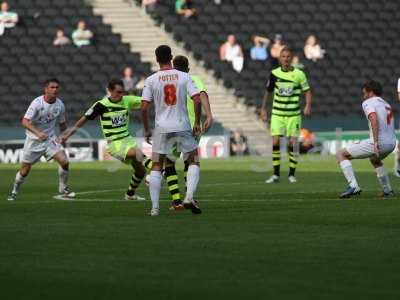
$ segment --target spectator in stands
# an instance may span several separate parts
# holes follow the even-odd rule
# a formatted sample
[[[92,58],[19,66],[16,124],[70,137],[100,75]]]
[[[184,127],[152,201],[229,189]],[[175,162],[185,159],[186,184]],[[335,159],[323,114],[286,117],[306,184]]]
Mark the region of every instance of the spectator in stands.
[[[176,13],[183,17],[187,19],[191,18],[197,15],[197,10],[194,8],[191,0],[176,0],[175,5],[175,7]]]
[[[71,41],[65,34],[63,29],[58,29],[56,33],[56,36],[53,42],[53,45],[56,46],[62,46],[67,45],[71,43]]]
[[[254,45],[251,49],[250,51],[250,55],[252,60],[259,60],[264,61],[268,59],[268,50],[267,48],[271,41],[267,38],[259,36],[254,36],[253,39]]]
[[[243,133],[241,129],[237,129],[231,134],[230,141],[230,149],[231,155],[236,156],[248,155],[249,153],[247,138]]]
[[[319,44],[315,35],[310,35],[307,39],[304,48],[304,53],[306,58],[315,62],[320,59],[323,59],[325,54],[325,50],[321,48]]]
[[[9,11],[9,5],[6,1],[1,3],[0,20],[0,36],[4,34],[5,30],[5,29],[9,29],[15,27],[18,22],[18,13]]]
[[[136,87],[136,85],[139,81],[139,80],[138,76],[135,75],[133,69],[130,67],[126,67],[123,72],[123,76],[122,80],[124,85],[124,88],[127,93],[127,94],[131,94],[135,91]]]
[[[302,64],[298,55],[294,55],[292,61],[292,66],[299,69],[304,69],[304,65]]]
[[[154,14],[156,11],[157,0],[143,0],[142,3],[142,5],[145,9],[146,13],[150,14]]]
[[[220,59],[223,60],[227,61],[232,62],[233,69],[238,72],[241,72],[243,68],[244,60],[243,52],[241,47],[236,41],[236,39],[234,35],[229,35],[226,42],[223,43],[220,47]]]
[[[276,34],[274,39],[274,43],[272,45],[270,50],[271,54],[271,59],[272,59],[271,63],[272,67],[275,67],[279,65],[279,59],[281,51],[285,46],[283,39],[281,34]]]
[[[144,87],[145,81],[147,77],[148,76],[142,75],[141,74],[140,79],[137,83],[135,87],[135,88],[138,93],[142,91]]]
[[[86,22],[82,20],[78,22],[77,29],[72,33],[72,37],[74,44],[78,47],[86,46],[91,44],[93,36],[93,34],[90,30],[86,28]]]

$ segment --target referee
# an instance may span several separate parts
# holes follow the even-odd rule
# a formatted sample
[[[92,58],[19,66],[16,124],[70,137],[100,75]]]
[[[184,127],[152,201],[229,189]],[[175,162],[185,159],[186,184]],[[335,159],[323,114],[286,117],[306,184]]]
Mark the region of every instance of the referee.
[[[274,173],[265,183],[274,183],[279,182],[280,176],[280,161],[281,157],[280,150],[280,137],[286,136],[289,140],[288,148],[289,158],[289,174],[288,179],[291,184],[296,182],[295,172],[297,164],[296,148],[301,127],[301,116],[300,97],[303,92],[305,94],[306,104],[303,111],[305,116],[310,116],[311,112],[312,94],[306,76],[302,70],[295,68],[291,65],[293,56],[293,52],[290,48],[286,47],[281,50],[279,60],[280,66],[272,70],[263,101],[261,112],[261,117],[266,123],[267,119],[266,102],[273,100],[270,126],[273,146],[272,153],[272,161]]]

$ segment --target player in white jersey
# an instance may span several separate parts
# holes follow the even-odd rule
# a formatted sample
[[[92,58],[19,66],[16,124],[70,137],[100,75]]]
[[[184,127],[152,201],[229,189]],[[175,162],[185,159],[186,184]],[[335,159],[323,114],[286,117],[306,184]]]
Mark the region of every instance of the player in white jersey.
[[[167,155],[173,155],[174,146],[180,151],[184,153],[184,159],[188,159],[189,165],[187,177],[187,189],[186,196],[183,202],[184,208],[189,208],[195,213],[201,213],[198,203],[192,199],[198,184],[200,173],[199,163],[197,155],[197,143],[194,135],[200,134],[200,127],[201,107],[199,91],[196,88],[189,74],[176,70],[172,68],[172,55],[170,47],[165,45],[160,45],[155,51],[157,61],[160,66],[160,70],[146,79],[142,95],[142,111],[145,134],[147,141],[152,137],[153,166],[150,175],[150,195],[152,202],[152,208],[150,215],[155,216],[159,214],[159,196],[162,178],[161,171],[165,159]],[[192,129],[188,116],[187,105],[187,94],[192,98],[195,106],[195,122]],[[155,127],[152,135],[149,125],[149,110],[152,103],[155,105]]]
[[[394,173],[397,177],[400,177],[400,143],[398,143],[396,154],[395,164]],[[400,100],[400,78],[398,79],[397,88],[397,95],[399,102]]]
[[[394,194],[390,184],[388,174],[381,161],[395,149],[396,141],[394,126],[394,121],[391,107],[386,101],[381,98],[382,92],[382,87],[377,81],[369,81],[363,86],[362,93],[363,101],[362,106],[364,113],[369,121],[370,133],[370,138],[357,143],[353,143],[338,152],[337,156],[338,162],[349,185],[349,187],[339,196],[342,198],[348,198],[352,196],[360,194],[361,190],[356,179],[350,160],[357,159],[369,158],[371,163],[375,169],[379,182],[384,190],[379,196],[391,196]]]
[[[55,126],[59,124],[60,133],[66,130],[65,108],[63,103],[57,96],[59,88],[59,81],[54,78],[46,81],[44,88],[44,94],[34,99],[28,108],[22,120],[22,124],[26,129],[26,139],[24,144],[22,162],[20,170],[17,172],[14,184],[11,192],[8,197],[9,202],[15,200],[22,184],[31,170],[32,165],[39,161],[43,155],[47,160],[53,159],[59,163],[59,198],[72,198],[76,195],[69,190],[68,184],[69,162],[66,154],[62,146],[57,140],[55,132]]]

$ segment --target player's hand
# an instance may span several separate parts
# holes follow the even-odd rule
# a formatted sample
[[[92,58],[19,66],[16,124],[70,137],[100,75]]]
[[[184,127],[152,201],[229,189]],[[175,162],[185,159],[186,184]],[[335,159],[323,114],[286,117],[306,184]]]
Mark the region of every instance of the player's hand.
[[[192,134],[197,137],[198,136],[201,134],[201,127],[199,123],[195,123],[193,126]]]
[[[213,118],[210,116],[209,118],[208,116],[203,124],[202,132],[205,133],[209,130],[213,122]]]
[[[378,143],[376,142],[374,142],[374,151],[375,155],[379,158],[380,154],[380,147]]]
[[[153,144],[151,142],[152,133],[150,129],[149,131],[145,131],[145,134],[144,134],[146,142],[149,144]]]
[[[43,132],[39,132],[37,135],[40,141],[44,141],[48,139],[48,135],[47,134]]]
[[[267,122],[268,120],[267,111],[265,109],[261,109],[260,115],[261,119],[263,122]]]
[[[311,106],[307,105],[304,107],[304,111],[303,109],[304,116],[311,116]]]

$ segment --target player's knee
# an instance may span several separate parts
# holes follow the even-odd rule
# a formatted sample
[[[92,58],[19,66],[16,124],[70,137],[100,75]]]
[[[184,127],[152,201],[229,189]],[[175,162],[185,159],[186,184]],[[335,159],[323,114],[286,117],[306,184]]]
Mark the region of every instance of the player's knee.
[[[23,164],[21,167],[21,168],[19,172],[23,177],[25,177],[29,174],[31,169],[31,165],[27,164]]]
[[[67,170],[69,169],[69,163],[68,159],[65,158],[65,159],[60,160],[59,165],[60,165],[62,169]]]

